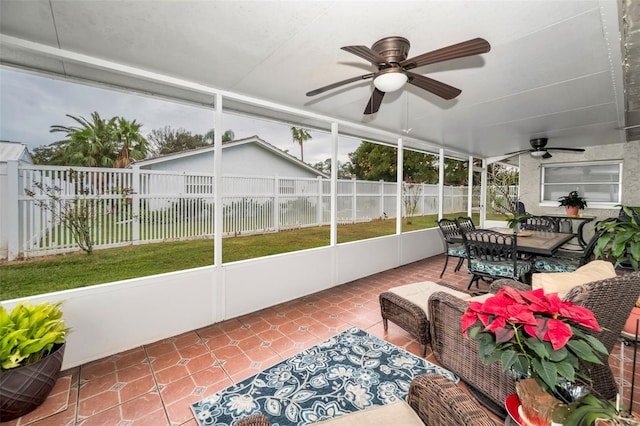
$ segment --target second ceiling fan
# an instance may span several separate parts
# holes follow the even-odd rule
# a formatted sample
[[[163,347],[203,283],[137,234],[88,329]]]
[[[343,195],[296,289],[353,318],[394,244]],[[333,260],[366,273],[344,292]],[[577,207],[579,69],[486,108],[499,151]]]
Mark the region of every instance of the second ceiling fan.
[[[585,149],[579,148],[550,147],[546,147],[549,138],[537,138],[530,140],[531,149],[527,149],[508,153],[505,155],[517,155],[528,152],[533,157],[540,157],[544,159],[551,158],[552,156],[549,152],[549,150],[572,152],[585,152]]]
[[[461,90],[425,76],[409,71],[413,69],[435,63],[489,52],[491,47],[487,41],[481,38],[476,38],[429,52],[407,59],[410,43],[406,38],[395,36],[382,39],[373,44],[371,48],[360,45],[342,47],[341,49],[367,60],[378,68],[378,71],[337,82],[308,92],[306,96],[313,96],[353,82],[373,78],[375,87],[363,114],[373,114],[378,111],[386,92],[390,92],[400,89],[406,82],[448,100],[455,98],[460,94]]]

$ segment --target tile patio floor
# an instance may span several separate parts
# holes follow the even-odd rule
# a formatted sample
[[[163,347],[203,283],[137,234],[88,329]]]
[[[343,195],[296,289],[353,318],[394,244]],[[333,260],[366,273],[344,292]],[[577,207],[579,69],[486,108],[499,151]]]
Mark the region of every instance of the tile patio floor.
[[[140,425],[197,425],[190,409],[190,404],[259,372],[270,366],[353,326],[363,329],[419,356],[420,348],[416,340],[394,324],[390,323],[388,332],[384,333],[379,308],[378,295],[390,287],[425,280],[438,281],[444,257],[436,256],[259,311],[137,348],[62,372],[58,383],[66,396],[70,384],[67,410],[35,422],[30,422],[42,407],[23,418],[1,424],[5,426],[43,425],[115,425],[119,426]],[[465,271],[453,273],[455,262],[451,262],[442,281],[460,288],[466,288],[469,278]],[[60,395],[54,392],[44,404],[53,404]],[[426,360],[436,363],[428,346]]]

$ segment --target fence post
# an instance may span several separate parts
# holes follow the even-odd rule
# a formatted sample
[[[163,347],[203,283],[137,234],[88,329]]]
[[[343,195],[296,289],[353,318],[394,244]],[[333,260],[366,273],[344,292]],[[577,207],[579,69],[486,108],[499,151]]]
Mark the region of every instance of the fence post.
[[[19,213],[20,207],[18,185],[19,185],[18,170],[18,161],[11,160],[7,162],[7,212],[7,226],[8,260],[15,260],[18,256],[20,251],[19,236],[20,222]],[[8,200],[16,200],[13,202]]]
[[[131,196],[132,210],[132,242],[134,245],[139,243],[140,239],[140,223],[141,219],[140,212],[141,212],[140,205],[140,191],[141,187],[140,182],[140,169],[138,165],[134,165],[131,170],[131,178],[132,192]]]
[[[273,215],[274,230],[279,233],[280,229],[280,219],[279,221],[280,216],[279,212],[280,208],[279,198],[280,192],[280,182],[279,175],[275,173],[274,180],[274,190]]]
[[[379,180],[380,203],[379,213],[378,217],[380,218],[384,218],[384,214],[385,196],[386,196],[385,191],[385,183],[383,179]]]
[[[323,225],[323,181],[321,176],[317,176],[317,188],[318,194],[317,201],[316,218],[318,227]]]
[[[357,197],[356,190],[357,182],[355,177],[351,179],[353,184],[352,189],[352,223],[356,223],[357,221]]]

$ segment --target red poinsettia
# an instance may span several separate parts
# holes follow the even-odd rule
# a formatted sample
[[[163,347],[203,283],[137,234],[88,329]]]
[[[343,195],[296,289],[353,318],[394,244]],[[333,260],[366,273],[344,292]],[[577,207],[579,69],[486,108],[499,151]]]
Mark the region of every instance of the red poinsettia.
[[[479,341],[481,359],[488,364],[500,360],[504,370],[510,370],[518,377],[533,377],[545,388],[553,392],[561,380],[575,381],[576,372],[580,362],[603,364],[596,352],[607,354],[606,348],[593,336],[576,326],[596,331],[601,331],[594,314],[588,309],[560,299],[556,293],[545,294],[542,289],[529,291],[522,291],[506,286],[483,303],[471,302],[461,321],[463,335],[467,338],[467,332],[473,338]],[[473,327],[479,320],[483,327]]]

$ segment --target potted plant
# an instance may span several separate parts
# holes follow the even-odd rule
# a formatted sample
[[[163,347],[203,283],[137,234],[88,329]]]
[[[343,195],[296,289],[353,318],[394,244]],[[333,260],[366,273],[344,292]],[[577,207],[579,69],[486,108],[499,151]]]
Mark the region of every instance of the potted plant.
[[[508,227],[512,230],[514,234],[517,234],[520,228],[520,224],[526,221],[531,216],[528,212],[523,214],[515,215],[512,217],[507,221]]]
[[[60,303],[45,303],[34,306],[20,303],[9,313],[2,305],[0,308],[0,422],[8,421],[24,415],[38,407],[47,397],[57,380],[58,374],[61,368],[65,345],[65,338],[69,328],[65,328]]]
[[[637,327],[637,323],[640,318],[640,297],[636,302],[635,306],[632,309],[623,329],[623,331],[631,335],[635,336]]]
[[[601,330],[593,313],[588,309],[560,299],[556,293],[545,294],[543,290],[523,291],[509,287],[505,287],[484,302],[470,302],[467,310],[462,317],[461,326],[464,335],[478,341],[481,361],[488,364],[501,360],[503,370],[511,373],[514,378],[524,416],[534,424],[549,424],[552,420],[558,421],[554,414],[566,414],[566,405],[574,403],[588,392],[589,378],[579,371],[579,367],[603,363],[599,354],[607,355],[607,350],[598,339],[584,331],[585,328],[597,331]],[[547,405],[540,401],[548,401]]]
[[[578,216],[578,211],[587,207],[587,203],[585,199],[579,195],[577,191],[572,191],[567,195],[559,198],[558,200],[560,206],[564,206],[566,209],[567,216]]]
[[[640,207],[635,207],[621,206],[622,210],[625,214],[617,218],[599,222],[595,227],[597,232],[602,232],[595,246],[594,253],[597,258],[604,258],[609,259],[614,262],[616,267],[623,266],[627,266],[637,271],[640,263]]]

